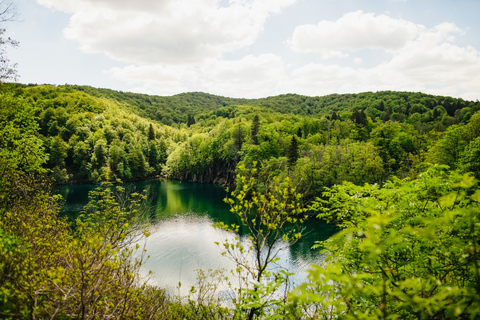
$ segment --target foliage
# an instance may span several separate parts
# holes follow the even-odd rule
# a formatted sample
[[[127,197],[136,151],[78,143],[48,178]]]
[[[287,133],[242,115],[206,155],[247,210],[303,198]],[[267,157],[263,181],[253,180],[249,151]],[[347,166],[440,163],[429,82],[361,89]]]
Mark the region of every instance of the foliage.
[[[328,187],[346,180],[356,183],[385,181],[389,176],[413,177],[420,172],[418,166],[426,157],[443,159],[436,150],[443,150],[440,142],[436,148],[430,148],[449,126],[472,122],[480,104],[459,99],[421,94],[389,91],[348,95],[331,95],[323,97],[311,97],[288,95],[253,100],[224,98],[201,93],[191,93],[168,97],[151,96],[78,86],[9,85],[16,95],[36,109],[43,146],[51,157],[46,167],[50,169],[57,182],[88,182],[140,179],[160,176],[177,179],[233,185],[235,177],[235,167],[242,161],[248,164],[255,160],[265,169],[270,168],[272,172],[285,171],[307,198],[312,200],[324,185]],[[455,145],[458,159],[468,143]],[[282,168],[284,156],[291,160],[287,171]],[[390,111],[391,120],[384,122],[385,114]],[[293,135],[298,149],[298,157],[292,142]],[[315,165],[319,161],[324,163],[320,166]]]
[[[298,146],[297,140],[296,140],[295,136],[292,136],[291,142],[287,152],[288,162],[288,164],[289,168],[293,167],[296,163],[299,157]]]
[[[282,285],[286,283],[289,275],[282,271],[273,272],[268,269],[279,260],[278,256],[279,252],[297,241],[301,236],[302,231],[299,226],[306,218],[301,202],[301,194],[298,194],[288,178],[281,182],[276,179],[266,181],[263,190],[259,191],[256,178],[258,174],[255,162],[250,170],[243,165],[239,165],[237,178],[239,189],[231,193],[231,197],[225,200],[231,205],[231,212],[240,218],[247,232],[248,240],[244,241],[237,236],[233,242],[227,240],[222,244],[224,251],[222,255],[226,255],[236,263],[238,276],[241,280],[238,291],[238,296],[235,300],[237,316],[245,316],[249,319],[262,317],[275,311],[276,306],[280,305],[282,301],[275,297]],[[229,226],[219,221],[215,226],[235,233],[239,231],[240,226],[233,224]],[[267,277],[274,277],[275,281],[271,283],[264,283]]]
[[[133,258],[133,242],[145,228],[135,228],[135,215],[139,202],[134,198],[122,203],[115,199],[111,190],[107,189],[96,193],[97,198],[86,209],[90,214],[82,217],[73,231],[65,219],[58,217],[58,199],[50,194],[50,187],[44,178],[45,170],[42,166],[47,160],[36,132],[38,127],[31,107],[20,98],[15,98],[9,93],[1,92],[0,162],[1,166],[0,234],[0,317],[7,319],[79,318],[85,319],[128,318],[150,318],[159,317],[168,305],[164,291],[141,282],[139,271],[143,256]]]
[[[4,209],[17,197],[26,196],[26,194],[32,191],[29,187],[37,177],[45,172],[43,165],[48,159],[44,153],[41,140],[36,136],[37,126],[34,114],[35,110],[21,99],[14,98],[11,92],[0,91],[0,202],[2,206],[0,209]]]
[[[450,166],[452,168],[460,167],[463,172],[474,172],[478,176],[478,169],[479,163],[476,154],[478,153],[476,145],[478,144],[478,137],[480,137],[480,114],[478,111],[470,118],[466,124],[454,125],[448,128],[436,143],[436,144],[431,147],[429,154],[429,159],[431,162],[443,164]]]
[[[206,271],[202,270],[197,270],[197,281],[195,285],[191,287],[188,295],[184,296],[180,295],[180,294],[174,297],[170,310],[173,319],[178,319],[232,319],[232,312],[226,307],[222,305],[222,299],[218,296],[219,292],[219,286],[224,285],[227,279],[224,274],[225,270],[214,270],[210,269]],[[181,283],[179,283],[179,290],[181,287]]]
[[[5,82],[11,80],[15,81],[17,78],[17,63],[11,63],[8,57],[6,55],[5,45],[6,46],[18,47],[18,42],[10,38],[11,37],[6,38],[4,37],[5,29],[0,29],[0,82]]]
[[[468,175],[460,176],[449,172],[443,166],[433,166],[414,181],[393,179],[383,187],[368,185],[361,187],[346,183],[329,190],[324,195],[330,200],[318,200],[312,208],[319,211],[319,218],[337,222],[345,228],[335,236],[321,244],[326,253],[326,266],[314,266],[310,273],[310,282],[302,285],[290,298],[295,314],[305,309],[304,318],[387,319],[414,319],[476,318],[480,315],[479,239],[480,233],[479,213],[480,191],[476,180]]]

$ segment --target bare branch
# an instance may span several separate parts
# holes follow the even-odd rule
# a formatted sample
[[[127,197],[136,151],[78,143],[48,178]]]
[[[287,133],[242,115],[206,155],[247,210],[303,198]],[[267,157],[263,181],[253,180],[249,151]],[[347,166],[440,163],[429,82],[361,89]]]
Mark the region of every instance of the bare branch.
[[[15,5],[13,3],[4,1],[5,0],[0,0],[0,23],[15,21],[16,21],[17,17],[18,17]]]

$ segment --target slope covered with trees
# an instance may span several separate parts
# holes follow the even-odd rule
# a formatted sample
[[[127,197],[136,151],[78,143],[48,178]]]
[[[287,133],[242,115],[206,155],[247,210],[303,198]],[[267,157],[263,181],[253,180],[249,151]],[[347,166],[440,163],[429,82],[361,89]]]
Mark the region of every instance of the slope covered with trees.
[[[259,161],[262,168],[273,174],[288,175],[308,197],[313,197],[323,189],[346,180],[359,184],[381,182],[392,176],[413,177],[422,170],[417,166],[425,161],[444,164],[478,172],[476,160],[477,131],[475,125],[478,116],[471,117],[480,107],[479,102],[415,93],[386,91],[382,92],[308,97],[297,95],[285,95],[254,100],[224,98],[201,93],[182,94],[170,97],[160,97],[75,86],[35,86],[13,85],[16,97],[22,97],[36,109],[41,137],[47,153],[51,155],[46,165],[58,183],[140,179],[158,176],[191,181],[234,184],[235,169],[241,161],[248,166],[254,160]],[[156,111],[183,115],[168,125],[159,121]]]

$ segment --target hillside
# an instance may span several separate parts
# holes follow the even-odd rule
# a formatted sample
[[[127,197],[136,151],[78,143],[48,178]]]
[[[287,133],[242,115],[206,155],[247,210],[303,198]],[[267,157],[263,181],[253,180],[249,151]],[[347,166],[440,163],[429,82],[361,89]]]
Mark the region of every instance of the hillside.
[[[373,118],[382,116],[382,112],[387,111],[392,107],[392,113],[404,114],[405,112],[422,114],[429,110],[433,110],[437,106],[441,106],[447,109],[450,116],[455,116],[456,110],[474,106],[474,102],[442,96],[438,96],[421,93],[388,91],[368,92],[353,94],[332,94],[325,96],[312,97],[295,94],[288,94],[258,99],[238,99],[218,96],[200,92],[192,92],[169,96],[160,96],[132,93],[84,86],[68,85],[59,86],[39,85],[25,85],[17,84],[17,88],[22,90],[28,88],[41,88],[40,92],[42,96],[51,99],[53,91],[57,94],[64,92],[83,92],[90,96],[115,101],[121,105],[127,106],[130,110],[138,115],[169,125],[183,123],[187,123],[188,115],[197,118],[227,106],[254,105],[265,107],[279,113],[309,116],[316,116],[329,115],[333,112],[353,111],[354,109],[363,110]],[[463,114],[472,110],[463,110]]]
[[[234,183],[235,169],[240,161],[249,164],[257,160],[269,174],[290,176],[304,193],[314,196],[325,187],[347,180],[355,183],[380,182],[393,175],[401,177],[413,176],[421,170],[420,165],[425,161],[440,162],[457,168],[465,149],[457,150],[455,156],[445,156],[451,149],[435,145],[458,127],[466,127],[474,113],[480,109],[479,103],[446,97],[415,93],[389,91],[310,97],[290,94],[253,100],[227,98],[201,93],[186,93],[169,97],[150,96],[82,86],[14,85],[15,95],[27,101],[37,109],[40,132],[45,149],[50,156],[47,166],[58,183],[123,179],[128,180],[160,176],[183,180],[229,184]],[[460,148],[466,148],[475,137],[460,137]]]

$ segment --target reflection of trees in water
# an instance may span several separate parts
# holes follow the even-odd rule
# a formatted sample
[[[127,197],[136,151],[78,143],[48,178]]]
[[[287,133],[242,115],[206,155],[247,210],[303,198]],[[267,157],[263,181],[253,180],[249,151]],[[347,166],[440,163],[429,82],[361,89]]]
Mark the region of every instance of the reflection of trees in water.
[[[226,195],[224,188],[215,185],[174,181],[141,181],[143,182],[127,183],[123,185],[127,193],[140,192],[146,191],[147,199],[142,207],[148,212],[151,224],[173,217],[178,214],[188,213],[207,217],[216,222],[221,221],[228,225],[240,223],[237,216],[231,213],[228,205],[222,202]],[[304,223],[305,233],[300,240],[289,249],[293,260],[298,260],[318,253],[320,249],[311,249],[315,242],[325,240],[336,232],[335,227],[321,222],[315,219],[310,219]],[[88,192],[99,186],[93,185],[66,185],[56,188],[66,202],[61,212],[73,222],[88,201]],[[248,235],[246,228],[240,228],[238,233],[242,237]]]
[[[321,248],[313,249],[312,248],[316,241],[323,241],[329,238],[338,231],[338,228],[336,227],[314,219],[309,219],[304,224],[305,230],[300,241],[297,242],[291,246],[291,251],[292,259],[296,260],[308,256],[312,256],[312,254],[318,254]]]

